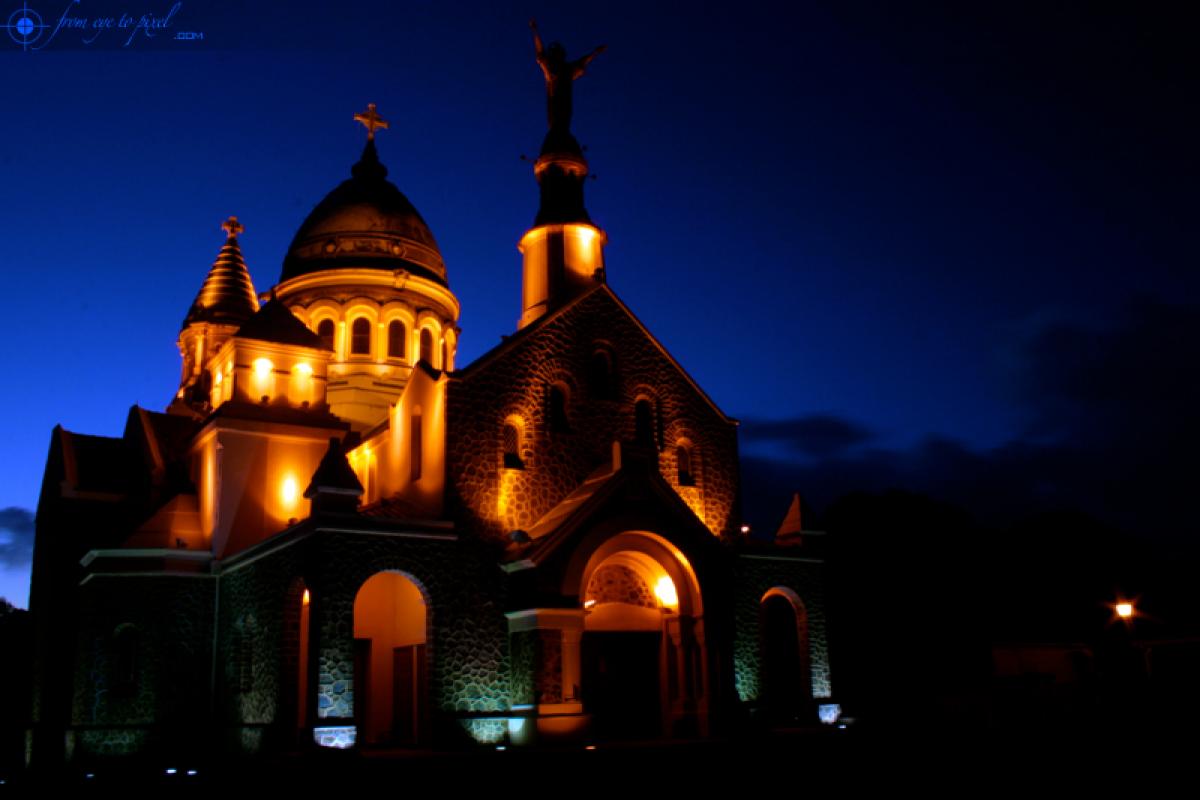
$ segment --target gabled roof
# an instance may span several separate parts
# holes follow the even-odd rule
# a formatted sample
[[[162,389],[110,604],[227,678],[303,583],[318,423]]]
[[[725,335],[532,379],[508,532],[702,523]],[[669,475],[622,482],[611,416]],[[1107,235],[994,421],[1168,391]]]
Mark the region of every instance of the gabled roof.
[[[572,313],[592,296],[603,296],[609,298],[629,319],[709,406],[726,422],[737,425],[737,420],[724,413],[710,397],[606,283],[590,289],[554,311],[539,318],[532,323],[503,339],[501,343],[486,352],[470,364],[450,375],[451,380],[467,378],[475,372],[484,368],[505,354],[515,349],[553,321]]]
[[[363,516],[377,519],[392,520],[419,520],[430,519],[431,515],[416,504],[397,496],[393,496],[362,507],[358,511]]]
[[[72,433],[59,426],[58,430],[61,442],[65,480],[71,489],[78,492],[122,495],[129,489],[130,450],[125,439]]]
[[[699,541],[716,545],[717,539],[663,478],[652,458],[632,457],[635,451],[627,445],[618,445],[621,449],[614,459],[596,470],[576,489],[545,514],[526,531],[527,535],[510,544],[503,560],[513,569],[540,565],[573,540],[575,534],[604,513],[604,509],[615,497],[621,512],[649,513],[654,504],[647,501],[658,498],[657,510],[666,512],[684,524],[669,526],[672,531],[690,530]],[[639,497],[638,503],[631,503],[620,495],[627,490],[633,490]]]
[[[321,492],[328,492],[356,497],[362,496],[364,490],[361,483],[348,462],[342,443],[341,437],[330,437],[329,447],[312,476],[310,483],[304,493],[305,498],[310,498]]]
[[[319,337],[305,326],[282,302],[273,297],[239,328],[234,337],[288,345],[292,345],[316,349],[327,350]]]
[[[192,417],[156,412],[134,405],[130,410],[127,420],[124,436],[127,440],[139,439],[143,442],[155,469],[162,469],[171,463],[182,460],[187,454],[188,447],[194,435],[201,427],[200,422]]]

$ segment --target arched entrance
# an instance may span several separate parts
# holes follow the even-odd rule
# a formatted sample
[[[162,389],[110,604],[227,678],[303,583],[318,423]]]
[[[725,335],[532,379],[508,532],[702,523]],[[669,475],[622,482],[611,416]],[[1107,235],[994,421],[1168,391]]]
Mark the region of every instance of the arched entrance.
[[[581,694],[585,710],[591,715],[594,734],[600,738],[635,738],[697,735],[707,731],[708,683],[702,602],[698,581],[684,553],[660,536],[642,532],[626,532],[610,539],[591,556],[583,572],[580,595],[585,614],[581,651],[582,671]]]
[[[283,703],[287,711],[281,719],[291,723],[292,729],[290,735],[294,744],[303,744],[308,740],[307,731],[309,709],[308,700],[311,689],[309,680],[311,655],[310,646],[311,594],[303,578],[296,578],[291,583],[285,596],[283,613],[284,635],[283,655],[284,659]]]
[[[363,584],[355,598],[354,609],[355,681],[355,713],[359,744],[366,745],[388,744],[414,745],[423,741],[427,727],[427,608],[424,594],[414,581],[401,573],[388,571],[375,574]]]
[[[807,616],[803,602],[793,590],[785,587],[775,587],[765,592],[760,605],[760,650],[761,668],[760,705],[769,722],[784,723],[806,719],[811,709],[812,695],[808,653]]]

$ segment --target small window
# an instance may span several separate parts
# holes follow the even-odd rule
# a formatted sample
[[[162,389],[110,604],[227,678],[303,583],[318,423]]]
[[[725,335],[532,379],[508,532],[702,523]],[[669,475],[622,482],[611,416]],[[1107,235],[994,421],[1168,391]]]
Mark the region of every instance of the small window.
[[[318,324],[316,332],[321,341],[323,347],[329,350],[334,350],[334,339],[335,325],[332,319],[324,319]]]
[[[371,323],[367,318],[363,317],[356,318],[352,324],[351,341],[351,355],[370,355],[371,349]]]
[[[420,359],[433,367],[434,342],[432,333],[427,327],[421,330],[420,343]]]
[[[615,386],[612,357],[607,350],[600,349],[593,353],[589,366],[589,380],[593,396],[600,399],[611,399],[615,394]]]
[[[654,406],[649,399],[639,399],[635,405],[635,442],[640,445],[655,446]]]
[[[388,325],[387,354],[388,358],[403,359],[407,357],[406,346],[407,331],[404,323],[398,320],[394,320]]]
[[[443,340],[441,350],[441,361],[442,369],[447,370],[449,369],[450,360],[449,353],[449,344],[444,338]]]
[[[255,633],[252,626],[247,624],[244,629],[236,632],[234,638],[234,652],[236,675],[236,691],[243,693],[251,692],[254,687],[254,657]]]
[[[681,443],[676,448],[676,456],[678,475],[678,483],[682,486],[695,486],[692,464],[691,451],[687,444]]]
[[[516,424],[506,423],[503,429],[503,467],[510,469],[523,469],[524,465],[520,453],[520,432]]]
[[[565,388],[556,384],[550,388],[548,403],[548,423],[551,431],[561,433],[570,431],[567,407],[567,393]]]

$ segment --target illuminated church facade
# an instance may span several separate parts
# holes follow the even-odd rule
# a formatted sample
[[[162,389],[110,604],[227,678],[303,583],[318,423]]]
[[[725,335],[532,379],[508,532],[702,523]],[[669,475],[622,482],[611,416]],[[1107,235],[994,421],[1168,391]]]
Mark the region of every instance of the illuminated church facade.
[[[121,438],[54,430],[40,499],[31,602],[37,637],[37,683],[31,749],[35,764],[182,750],[251,753],[307,747],[424,746],[700,736],[735,731],[749,720],[813,723],[831,693],[824,621],[820,538],[802,531],[796,504],[774,541],[751,540],[739,520],[737,422],[722,412],[609,288],[604,261],[605,233],[591,222],[582,199],[588,165],[573,134],[553,121],[534,169],[541,199],[534,225],[519,240],[523,271],[519,327],[469,366],[457,364],[459,306],[434,236],[379,160],[374,133],[386,125],[372,106],[360,116],[369,138],[349,177],[320,202],[300,227],[284,259],[278,285],[259,298],[240,251],[236,217],[178,335],[183,364],[179,390],[164,413],[133,407]]]

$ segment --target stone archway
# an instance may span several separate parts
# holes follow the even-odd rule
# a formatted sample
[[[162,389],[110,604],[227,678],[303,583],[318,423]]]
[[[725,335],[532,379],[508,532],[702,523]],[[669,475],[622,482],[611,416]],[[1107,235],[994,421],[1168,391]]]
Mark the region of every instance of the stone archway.
[[[310,678],[312,674],[311,629],[311,593],[304,579],[298,576],[291,582],[285,595],[282,618],[283,624],[283,673],[281,707],[286,710],[280,719],[292,727],[287,737],[295,744],[303,745],[306,741],[306,732],[310,723],[309,697],[313,689]]]
[[[795,591],[786,587],[774,587],[765,593],[760,602],[760,689],[759,704],[768,721],[774,723],[786,723],[807,718],[812,702],[812,690],[808,650],[807,612],[803,602]]]
[[[422,743],[428,735],[428,654],[427,647],[428,613],[425,593],[415,580],[400,572],[384,571],[375,574],[362,585],[354,600],[354,654],[355,718],[359,745],[414,745]]]
[[[696,735],[707,731],[708,681],[702,598],[694,571],[682,551],[662,537],[648,532],[626,532],[606,540],[590,557],[583,570],[579,595],[584,613],[581,653],[581,699],[592,720],[593,731],[599,738],[641,738]]]

